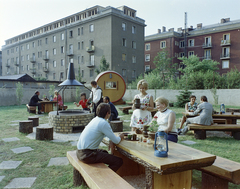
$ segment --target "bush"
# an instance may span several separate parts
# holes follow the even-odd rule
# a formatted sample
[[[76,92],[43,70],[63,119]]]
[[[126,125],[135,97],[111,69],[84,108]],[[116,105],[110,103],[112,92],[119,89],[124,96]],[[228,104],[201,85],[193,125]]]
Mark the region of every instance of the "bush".
[[[185,91],[180,91],[180,95],[176,95],[177,99],[177,102],[174,103],[174,106],[177,107],[185,107],[185,105],[188,101],[189,103],[189,98],[191,95],[193,93],[187,90],[183,90]]]

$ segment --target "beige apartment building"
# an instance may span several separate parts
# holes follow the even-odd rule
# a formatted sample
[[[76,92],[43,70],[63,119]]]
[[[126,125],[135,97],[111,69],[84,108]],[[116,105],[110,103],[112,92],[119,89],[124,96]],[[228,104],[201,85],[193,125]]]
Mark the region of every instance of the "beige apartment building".
[[[10,75],[26,73],[34,78],[46,78],[47,80],[62,81],[66,79],[68,66],[69,62],[73,62],[76,76],[80,73],[83,81],[88,82],[95,79],[97,75],[95,69],[99,68],[101,58],[103,54],[110,65],[110,69],[117,72],[122,75],[126,82],[133,80],[140,74],[144,72],[144,32],[145,22],[143,19],[136,17],[136,10],[125,6],[114,8],[109,6],[107,7],[96,6],[39,27],[27,32],[6,40],[4,46],[2,46],[2,75]]]

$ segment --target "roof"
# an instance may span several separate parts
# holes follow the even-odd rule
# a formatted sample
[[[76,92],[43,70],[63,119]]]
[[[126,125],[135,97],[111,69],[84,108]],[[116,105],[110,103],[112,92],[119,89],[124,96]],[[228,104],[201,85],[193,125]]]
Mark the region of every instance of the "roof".
[[[27,74],[21,74],[17,75],[10,75],[0,76],[0,80],[4,80],[7,81],[5,80],[12,81],[20,81],[24,82],[29,81],[36,82],[36,80],[32,78],[32,77]]]

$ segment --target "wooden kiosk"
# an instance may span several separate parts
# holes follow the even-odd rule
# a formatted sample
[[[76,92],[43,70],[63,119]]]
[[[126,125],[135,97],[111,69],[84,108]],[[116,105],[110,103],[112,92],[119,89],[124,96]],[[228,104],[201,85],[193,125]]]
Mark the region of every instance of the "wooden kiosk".
[[[116,105],[117,104],[125,104],[125,101],[121,100],[124,95],[126,91],[126,85],[124,80],[120,74],[114,71],[107,71],[99,73],[95,80],[98,84],[99,88],[100,86],[103,92],[103,96],[107,96],[111,99],[109,100]]]

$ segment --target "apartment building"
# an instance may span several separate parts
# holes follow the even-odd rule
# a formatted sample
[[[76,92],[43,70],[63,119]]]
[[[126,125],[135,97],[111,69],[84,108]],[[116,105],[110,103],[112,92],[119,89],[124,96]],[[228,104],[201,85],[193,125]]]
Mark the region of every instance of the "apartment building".
[[[173,27],[167,31],[165,27],[162,27],[162,31],[158,28],[158,33],[153,35],[147,36],[145,38],[145,71],[155,68],[154,61],[154,57],[158,54],[156,53],[164,49],[168,51],[170,57],[173,57],[172,63],[178,63],[181,67],[180,60],[177,58],[184,56],[188,57],[192,55],[197,55],[201,60],[206,59],[211,59],[216,61],[220,63],[218,72],[221,74],[225,74],[236,67],[240,72],[240,20],[230,21],[230,18],[220,19],[220,23],[211,25],[205,26],[204,27],[202,23],[198,24],[196,28],[191,27],[186,29],[179,28],[175,32]]]
[[[117,72],[122,75],[126,82],[135,79],[140,73],[144,72],[144,33],[145,21],[136,16],[136,10],[125,6],[114,8],[109,6],[107,7],[95,6],[88,9],[39,27],[27,32],[6,40],[4,46],[2,46],[3,60],[3,64],[2,75],[9,75],[26,73],[30,75],[34,78],[46,78],[47,80],[62,81],[66,79],[68,66],[68,62],[74,62],[75,75],[81,74],[82,80],[86,82],[94,80],[97,75],[94,70],[98,68],[103,54],[110,65],[110,69]]]
[[[0,77],[2,74],[2,51],[0,51]]]

